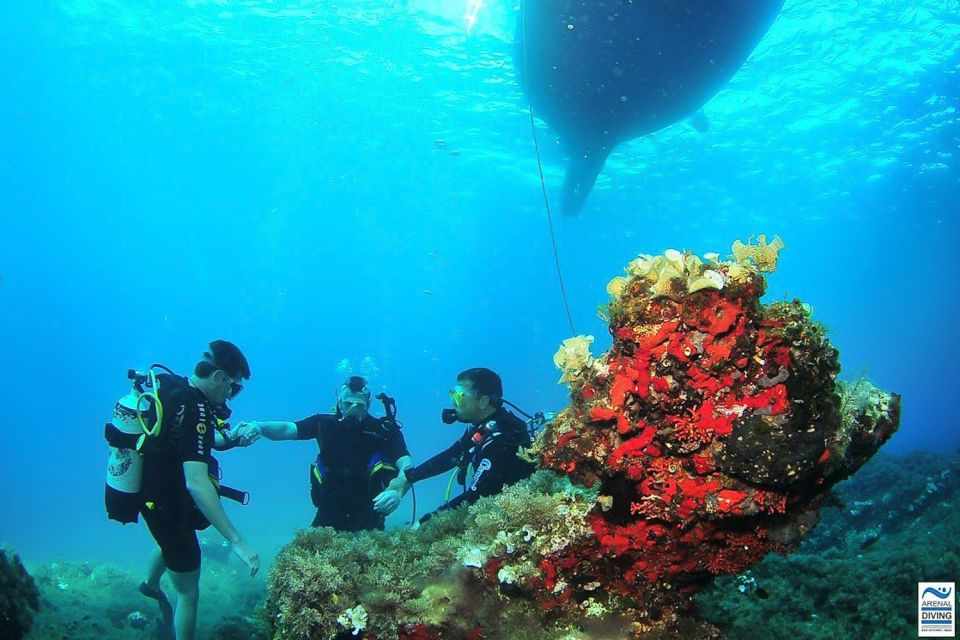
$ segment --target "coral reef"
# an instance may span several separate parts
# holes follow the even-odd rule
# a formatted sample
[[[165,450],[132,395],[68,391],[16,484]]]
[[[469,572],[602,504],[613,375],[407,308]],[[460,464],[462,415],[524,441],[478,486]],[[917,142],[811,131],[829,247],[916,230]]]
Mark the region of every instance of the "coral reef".
[[[479,638],[478,629],[482,626],[485,638],[497,637],[497,629],[505,630],[502,636],[520,639],[546,638],[538,611],[525,598],[509,598],[511,585],[540,573],[535,560],[590,533],[584,517],[595,502],[595,493],[571,486],[565,478],[543,471],[527,481],[465,509],[439,513],[418,531],[370,532],[344,535],[326,527],[302,532],[280,555],[271,573],[267,612],[277,639],[350,637],[361,621],[368,638]]]
[[[851,479],[835,487],[836,500],[824,507],[822,521],[793,555],[770,555],[746,574],[722,578],[696,598],[700,613],[723,630],[730,640],[756,637],[760,628],[764,637],[774,640],[828,640],[851,637],[889,640],[917,636],[916,584],[921,581],[953,580],[960,572],[960,559],[955,542],[960,536],[960,514],[956,497],[960,488],[960,455],[913,454],[905,457],[877,456]]]
[[[29,632],[33,623],[34,614],[39,608],[39,594],[33,579],[26,570],[17,556],[0,548],[0,637],[11,640],[19,640]]]
[[[302,533],[281,554],[271,577],[267,611],[278,639],[328,638],[361,631],[374,638],[577,638],[615,636],[713,638],[718,630],[691,618],[692,596],[719,575],[741,573],[772,552],[790,552],[813,527],[832,486],[859,469],[894,432],[899,422],[899,398],[868,385],[838,385],[838,355],[806,306],[797,301],[763,305],[764,275],[774,269],[783,243],[759,238],[756,244],[735,243],[730,261],[669,250],[660,256],[640,256],[606,287],[612,299],[604,311],[614,341],[609,351],[595,358],[590,352],[591,336],[566,339],[554,359],[571,391],[571,401],[524,455],[537,459],[542,469],[534,477],[467,508],[440,516],[419,531],[342,536],[326,530]]]

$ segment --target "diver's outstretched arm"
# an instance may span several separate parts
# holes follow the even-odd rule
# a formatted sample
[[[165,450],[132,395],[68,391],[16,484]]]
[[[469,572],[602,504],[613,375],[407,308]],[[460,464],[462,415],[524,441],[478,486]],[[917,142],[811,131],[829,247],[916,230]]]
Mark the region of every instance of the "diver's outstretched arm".
[[[253,421],[240,423],[237,428],[236,437],[242,441],[247,441],[251,444],[261,437],[276,441],[283,440],[294,440],[298,439],[298,431],[295,423],[287,421]]]

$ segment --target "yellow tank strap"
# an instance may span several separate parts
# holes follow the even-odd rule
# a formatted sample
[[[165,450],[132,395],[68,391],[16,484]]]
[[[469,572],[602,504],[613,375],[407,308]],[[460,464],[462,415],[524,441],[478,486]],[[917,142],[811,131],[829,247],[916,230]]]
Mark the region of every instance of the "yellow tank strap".
[[[322,484],[323,480],[323,476],[320,474],[319,469],[316,465],[311,465],[311,469],[314,476],[319,484]]]
[[[379,462],[371,469],[369,475],[373,476],[381,470],[395,471],[397,470],[395,466],[387,463]]]
[[[149,510],[153,510],[156,508],[156,504],[152,501],[149,501],[145,502],[145,507]]]
[[[159,390],[159,386],[156,379],[156,375],[153,370],[149,370],[147,373],[152,391],[145,392],[137,396],[135,409],[140,426],[146,436],[155,437],[159,435],[162,427],[163,415],[163,407],[158,394]],[[156,420],[152,426],[148,426],[143,417],[143,412],[140,408],[140,401],[145,398],[152,400],[156,413]],[[143,443],[138,443],[138,450],[140,445]]]

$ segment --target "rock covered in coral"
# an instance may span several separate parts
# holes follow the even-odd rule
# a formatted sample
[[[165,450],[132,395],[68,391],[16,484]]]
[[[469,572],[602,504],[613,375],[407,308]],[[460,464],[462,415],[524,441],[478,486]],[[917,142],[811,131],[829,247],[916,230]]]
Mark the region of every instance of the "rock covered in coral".
[[[774,270],[781,241],[767,244],[762,237],[757,245],[734,244],[735,259],[728,262],[671,251],[659,257],[643,256],[629,265],[628,275],[607,288],[613,297],[608,310],[613,346],[601,358],[561,359],[573,400],[537,444],[544,466],[601,489],[597,507],[588,516],[594,536],[588,543],[545,558],[542,588],[533,591],[545,607],[563,606],[587,596],[577,583],[597,584],[597,590],[624,600],[612,608],[633,607],[631,616],[642,624],[711,576],[743,571],[771,551],[788,551],[816,521],[816,510],[831,486],[860,467],[898,427],[899,397],[873,389],[861,399],[842,395],[837,385],[838,355],[803,303],[760,304],[765,285],[762,272]]]
[[[0,548],[0,637],[11,640],[17,640],[24,637],[31,629],[35,612],[39,609],[39,594],[33,580],[17,556]]]

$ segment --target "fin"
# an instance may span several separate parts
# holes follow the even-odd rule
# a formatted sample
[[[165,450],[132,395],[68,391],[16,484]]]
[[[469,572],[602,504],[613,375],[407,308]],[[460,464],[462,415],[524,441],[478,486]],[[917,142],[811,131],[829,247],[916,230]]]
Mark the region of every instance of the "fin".
[[[168,599],[164,593],[160,588],[149,586],[146,582],[142,582],[139,586],[140,593],[149,598],[156,600],[160,609],[162,619],[159,623],[159,637],[163,640],[173,640],[174,636],[174,618],[173,609]]]
[[[564,183],[562,209],[564,214],[575,215],[581,210],[586,199],[593,187],[600,172],[603,168],[609,154],[609,150],[580,150],[575,153],[568,164]]]

